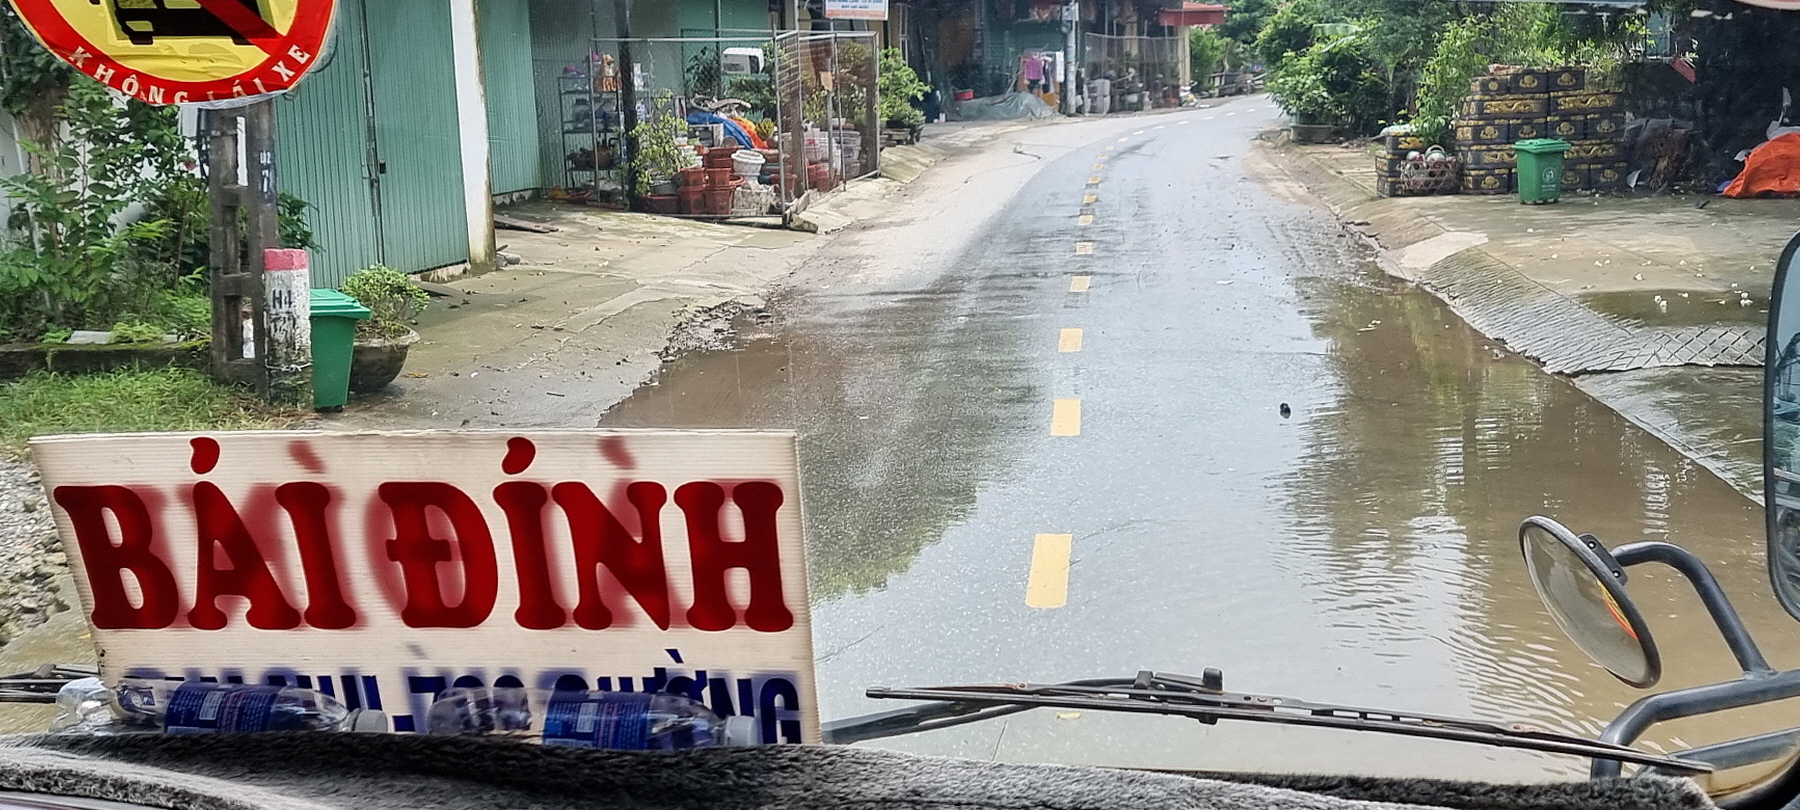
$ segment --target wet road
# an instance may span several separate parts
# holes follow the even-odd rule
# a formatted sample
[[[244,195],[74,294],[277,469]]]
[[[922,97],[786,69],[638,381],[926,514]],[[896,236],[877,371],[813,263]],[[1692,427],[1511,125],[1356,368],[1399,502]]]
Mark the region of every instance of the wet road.
[[[822,707],[826,719],[895,707],[860,696],[864,686],[1084,678],[1222,667],[1228,688],[1398,709],[1518,720],[1590,734],[1638,694],[1586,662],[1540,609],[1516,557],[1516,524],[1529,513],[1550,514],[1611,544],[1665,538],[1695,549],[1715,568],[1778,667],[1800,665],[1800,632],[1766,594],[1757,511],[1728,486],[1582,393],[1471,332],[1431,297],[1382,277],[1274,167],[1253,139],[1276,115],[1265,98],[1205,110],[1026,130],[1006,149],[941,168],[911,209],[842,239],[765,323],[749,322],[736,349],[688,356],[604,416],[602,426],[785,427],[800,431]],[[1577,776],[1585,762],[1360,734],[1047,711],[876,744],[912,751],[1005,759],[1167,767],[1321,770],[1519,779]],[[1631,578],[1664,650],[1667,687],[1732,677],[1729,658],[1694,597],[1658,571]],[[1762,710],[1657,729],[1651,748],[1696,744],[1800,721],[1800,711]]]

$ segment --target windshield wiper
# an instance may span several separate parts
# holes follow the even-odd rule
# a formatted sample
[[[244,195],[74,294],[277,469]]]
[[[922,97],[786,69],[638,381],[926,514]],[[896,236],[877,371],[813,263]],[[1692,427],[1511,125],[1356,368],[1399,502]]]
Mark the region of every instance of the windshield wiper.
[[[99,675],[96,667],[73,665],[47,665],[30,672],[0,676],[0,703],[55,703],[57,692],[69,681]]]
[[[1628,747],[1516,724],[1312,702],[1293,698],[1224,691],[1217,670],[1209,670],[1203,678],[1145,671],[1134,678],[1097,679],[1059,684],[1000,684],[906,688],[872,687],[865,692],[869,697],[934,701],[917,707],[830,723],[824,727],[827,742],[844,743],[960,725],[1043,707],[1186,716],[1210,724],[1222,719],[1368,731],[1533,750],[1653,766],[1678,773],[1705,773],[1714,770],[1708,763],[1649,753]]]

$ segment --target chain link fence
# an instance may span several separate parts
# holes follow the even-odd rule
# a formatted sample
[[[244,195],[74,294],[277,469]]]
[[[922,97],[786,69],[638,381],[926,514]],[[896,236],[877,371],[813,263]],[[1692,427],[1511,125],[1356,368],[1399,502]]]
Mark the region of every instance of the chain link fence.
[[[1101,96],[1088,101],[1088,111],[1100,113],[1139,110],[1163,106],[1178,106],[1180,102],[1182,63],[1189,56],[1185,43],[1177,37],[1117,36],[1097,34],[1086,34],[1085,69],[1091,95]]]
[[[779,130],[776,143],[780,156],[777,184],[782,202],[789,206],[804,200],[808,191],[828,191],[849,180],[877,172],[882,133],[877,111],[878,50],[874,32],[861,31],[828,32],[790,31],[779,34],[775,41],[775,77]]]

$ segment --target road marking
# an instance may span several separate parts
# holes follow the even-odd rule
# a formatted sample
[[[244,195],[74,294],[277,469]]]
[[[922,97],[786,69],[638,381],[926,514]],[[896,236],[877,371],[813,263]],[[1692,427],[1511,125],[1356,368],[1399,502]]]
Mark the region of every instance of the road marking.
[[[1078,436],[1081,431],[1081,399],[1056,399],[1053,404],[1051,432],[1053,436]]]
[[[1071,280],[1069,291],[1073,293],[1085,292],[1089,291],[1091,284],[1091,276],[1082,275],[1080,276],[1074,276]]]
[[[1145,133],[1145,131],[1143,130],[1139,130],[1135,132],[1134,131],[1133,135],[1141,135]]]
[[[1058,345],[1059,352],[1070,353],[1081,351],[1083,344],[1083,330],[1079,328],[1064,328],[1060,330]]]
[[[1091,186],[1100,184],[1101,180],[1100,176],[1093,176],[1088,179],[1087,184]]]
[[[1078,226],[1092,226],[1095,217],[1091,214],[1083,214],[1078,219]]]
[[[1110,145],[1106,147],[1105,146],[1105,150],[1109,152],[1114,150],[1117,147]]]
[[[1225,114],[1228,117],[1237,114],[1235,111],[1233,112],[1229,112]]]
[[[1093,253],[1094,245],[1093,241],[1079,241],[1075,243],[1075,255],[1090,255]]]
[[[1178,125],[1186,125],[1192,122],[1188,120],[1182,120],[1178,122],[1177,121]]]
[[[1207,116],[1202,119],[1204,121],[1208,121],[1213,120],[1217,117],[1215,116]]]
[[[1063,607],[1067,604],[1068,580],[1072,551],[1072,534],[1036,534],[1034,544],[1026,597],[1026,603],[1029,607],[1046,609]]]
[[[1101,163],[1095,163],[1092,170],[1097,172],[1103,170],[1105,165],[1102,161]]]
[[[1098,201],[1098,196],[1095,194],[1086,194],[1083,200],[1084,205],[1092,205]]]
[[[1118,139],[1118,142],[1126,142],[1129,140],[1129,136],[1125,136],[1127,137],[1122,137]]]

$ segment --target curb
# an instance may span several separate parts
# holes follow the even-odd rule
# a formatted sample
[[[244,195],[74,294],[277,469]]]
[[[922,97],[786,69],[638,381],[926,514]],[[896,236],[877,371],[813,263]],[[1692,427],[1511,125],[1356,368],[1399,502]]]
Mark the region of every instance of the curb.
[[[1530,278],[1480,246],[1481,242],[1457,241],[1456,234],[1421,215],[1376,196],[1372,185],[1364,186],[1307,155],[1275,147],[1270,163],[1291,181],[1313,193],[1347,231],[1370,245],[1383,272],[1428,291],[1473,329],[1541,367],[1546,372],[1565,377],[1580,390],[1760,505],[1761,469],[1748,470],[1717,448],[1700,447],[1681,431],[1678,418],[1653,407],[1644,412],[1608,397],[1601,381],[1614,378],[1609,372],[1690,366],[1666,348],[1690,338],[1697,330],[1631,329],[1612,321]],[[1738,365],[1761,366],[1761,338],[1753,345],[1733,346]]]

